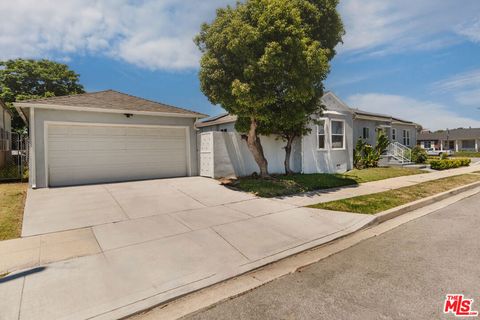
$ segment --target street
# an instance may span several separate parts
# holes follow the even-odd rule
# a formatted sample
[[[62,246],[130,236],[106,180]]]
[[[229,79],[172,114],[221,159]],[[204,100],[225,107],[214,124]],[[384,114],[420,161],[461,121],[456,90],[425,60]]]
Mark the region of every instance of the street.
[[[464,293],[465,298],[475,299],[472,310],[479,311],[480,305],[480,193],[431,214],[405,224],[379,236],[365,241],[355,246],[303,269],[299,272],[286,276],[245,294],[185,318],[190,320],[211,319],[389,319],[454,319],[453,314],[443,315],[443,307],[446,294]]]

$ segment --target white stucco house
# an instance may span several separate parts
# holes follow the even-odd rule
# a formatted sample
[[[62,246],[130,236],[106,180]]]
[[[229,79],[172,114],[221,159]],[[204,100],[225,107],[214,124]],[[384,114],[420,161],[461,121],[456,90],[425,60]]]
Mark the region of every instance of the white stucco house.
[[[319,125],[312,123],[310,134],[296,140],[292,148],[291,161],[291,167],[295,172],[310,173],[341,173],[353,169],[353,150],[358,139],[363,139],[371,145],[375,145],[377,133],[381,129],[394,145],[405,150],[416,145],[417,130],[421,127],[413,122],[400,119],[387,115],[373,113],[351,108],[347,105],[332,92],[327,92],[322,98],[322,102],[326,107]],[[217,116],[201,120],[195,125],[201,133],[199,141],[200,151],[200,174],[213,177],[240,176],[246,176],[258,171],[258,167],[248,149],[245,141],[235,129],[236,117],[228,114]],[[284,173],[284,148],[285,142],[274,136],[260,137],[269,166],[269,172],[275,174]]]
[[[205,115],[195,112],[140,98],[111,90],[97,92],[25,101],[14,103],[17,110],[29,127],[30,142],[30,185],[35,188],[133,180],[198,175],[196,136],[194,123]]]

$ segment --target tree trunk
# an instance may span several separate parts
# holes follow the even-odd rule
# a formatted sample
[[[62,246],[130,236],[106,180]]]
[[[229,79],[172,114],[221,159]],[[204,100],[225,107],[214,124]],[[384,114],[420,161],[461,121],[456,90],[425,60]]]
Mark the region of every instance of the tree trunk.
[[[293,137],[289,136],[288,138],[287,136],[287,143],[285,147],[285,158],[284,162],[285,172],[287,175],[292,174],[293,174],[293,170],[292,172],[290,165],[290,160],[292,147],[293,141],[295,137]]]
[[[263,178],[269,177],[268,170],[268,163],[264,155],[263,148],[261,144],[260,140],[256,132],[257,126],[256,120],[252,118],[249,131],[247,137],[247,145],[260,169],[260,176]]]

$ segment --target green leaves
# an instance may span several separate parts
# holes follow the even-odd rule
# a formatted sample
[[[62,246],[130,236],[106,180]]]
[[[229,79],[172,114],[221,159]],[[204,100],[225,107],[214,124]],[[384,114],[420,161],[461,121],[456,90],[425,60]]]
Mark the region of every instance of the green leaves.
[[[79,75],[69,69],[67,65],[47,60],[34,60],[16,59],[14,60],[0,61],[0,98],[8,104],[17,101],[29,99],[55,96],[59,96],[84,92],[83,86],[79,84]],[[20,129],[25,125],[16,113],[15,109],[11,108],[15,115],[12,125],[15,129]]]

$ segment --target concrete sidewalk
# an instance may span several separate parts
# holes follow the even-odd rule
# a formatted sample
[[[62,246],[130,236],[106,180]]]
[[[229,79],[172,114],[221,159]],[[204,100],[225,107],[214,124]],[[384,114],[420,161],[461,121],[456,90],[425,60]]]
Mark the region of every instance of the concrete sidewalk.
[[[101,225],[82,230],[92,231],[100,249],[100,253],[43,265],[39,267],[10,274],[0,280],[0,320],[18,319],[117,319],[156,305],[176,297],[222,281],[291,255],[317,246],[356,231],[372,221],[372,216],[344,213],[334,213],[318,209],[301,208],[267,199],[250,199],[212,207],[146,217]]]
[[[314,193],[280,199],[258,199],[239,192],[237,197],[229,194],[224,198],[220,197],[220,186],[209,185],[210,206],[176,212],[145,216],[140,215],[129,219],[96,225],[90,228],[44,235],[23,239],[25,247],[42,267],[17,272],[0,279],[0,319],[117,319],[199,289],[246,272],[294,254],[317,246],[351,233],[370,223],[375,218],[371,216],[304,208],[298,206],[388,190],[446,177],[480,170],[480,165],[466,168],[397,178],[363,184],[355,187]],[[193,185],[205,186],[205,180],[199,179],[182,180],[190,190],[183,190],[191,193],[203,191]],[[76,248],[79,257],[48,264],[54,255],[61,256]],[[78,241],[90,243],[82,249]]]
[[[473,165],[466,167],[415,175],[405,176],[370,182],[357,185],[331,189],[315,191],[297,195],[278,197],[273,199],[280,202],[298,206],[305,206],[348,198],[364,195],[377,193],[394,189],[410,186],[424,182],[430,181],[453,176],[467,173],[471,173],[476,171],[480,171],[480,163],[477,162]]]

